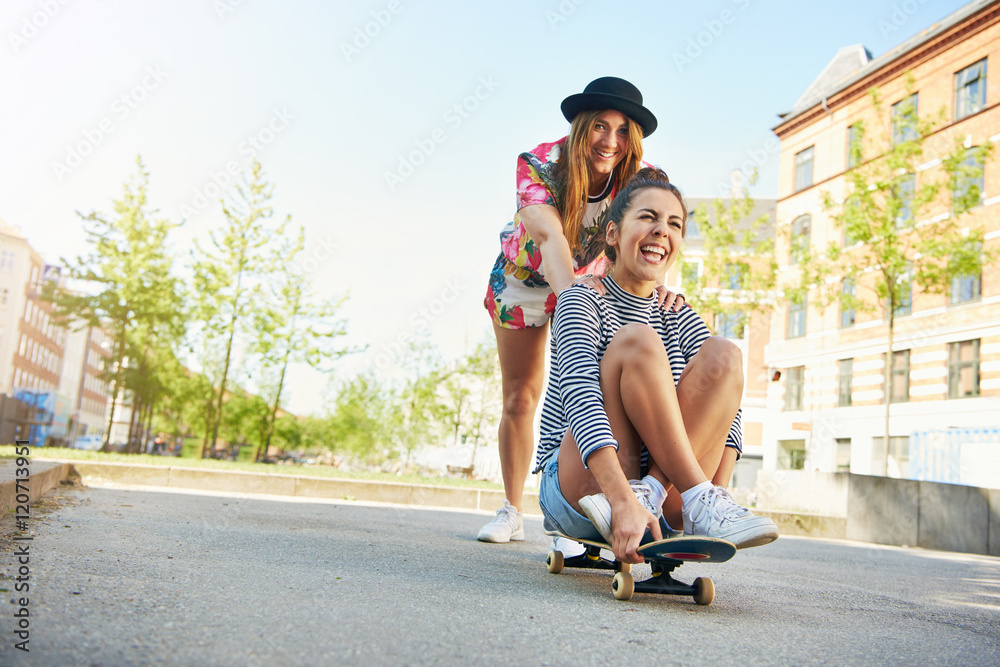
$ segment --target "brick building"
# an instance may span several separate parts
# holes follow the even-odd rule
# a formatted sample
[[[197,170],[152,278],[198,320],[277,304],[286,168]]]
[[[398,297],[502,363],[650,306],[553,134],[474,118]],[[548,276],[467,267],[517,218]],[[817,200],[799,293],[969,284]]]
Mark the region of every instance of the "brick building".
[[[44,281],[61,279],[58,267],[46,264],[40,254],[33,249],[19,229],[0,220],[0,395],[7,395],[21,402],[18,410],[5,410],[0,420],[28,422],[24,424],[0,426],[0,433],[25,435],[30,425],[34,444],[64,444],[85,433],[103,434],[107,402],[107,388],[99,378],[101,357],[108,355],[102,332],[98,329],[70,330],[58,325],[52,316],[52,307],[40,298]]]
[[[76,330],[67,331],[63,369],[59,389],[60,393],[69,398],[72,409],[72,416],[69,425],[69,440],[86,435],[103,435],[107,427],[108,394],[109,388],[101,378],[106,359],[110,357],[112,342],[103,329],[95,327],[86,327]]]
[[[763,439],[765,468],[837,471],[916,478],[911,465],[915,446],[928,440],[926,433],[969,431],[996,433],[1000,423],[1000,269],[987,264],[981,274],[954,281],[949,294],[928,294],[914,287],[911,299],[897,310],[893,348],[894,368],[888,457],[884,441],[886,350],[889,334],[884,306],[868,312],[834,306],[822,308],[811,291],[802,305],[779,308],[772,317],[766,363],[781,374],[768,390],[768,406],[777,416],[765,425]],[[843,231],[823,204],[825,194],[840,203],[849,195],[848,173],[854,166],[848,145],[859,120],[870,132],[892,137],[896,129],[875,115],[867,91],[878,86],[890,120],[901,105],[913,104],[921,120],[943,114],[938,128],[925,144],[925,155],[909,187],[919,187],[924,179],[942,177],[941,155],[960,141],[968,148],[1000,142],[1000,1],[977,1],[969,4],[875,60],[863,46],[844,47],[773,130],[781,141],[780,183],[776,214],[778,261],[785,279],[797,272],[790,245],[793,238],[819,253],[831,243],[840,243],[850,253]],[[965,227],[985,230],[985,248],[1000,247],[1000,161],[996,150],[983,166],[981,204],[959,219]],[[994,466],[1000,479],[1000,436],[994,444],[977,444],[978,465],[953,448],[951,466]],[[952,214],[948,196],[934,202],[927,221],[946,219]]]
[[[763,466],[763,438],[764,426],[770,418],[767,401],[770,375],[764,354],[769,338],[770,317],[758,313],[736,312],[730,314],[714,313],[695,297],[691,302],[714,334],[732,340],[741,350],[743,359],[744,391],[742,402],[743,455],[735,467],[731,486],[736,493],[750,491],[755,484],[757,471]],[[676,286],[683,293],[683,285],[691,284],[705,273],[705,264],[708,260],[704,248],[704,240],[694,215],[695,209],[706,208],[708,224],[713,224],[715,217],[714,203],[718,201],[729,207],[733,197],[738,196],[742,185],[739,171],[735,171],[728,197],[713,199],[690,197],[684,198],[690,211],[682,258],[668,273],[666,284]],[[766,216],[770,223],[760,234],[767,237],[773,236],[776,201],[758,198],[754,202],[754,208],[740,224],[748,228],[751,221]],[[724,295],[728,290],[736,294],[743,286],[736,281],[726,285],[715,285]],[[734,256],[733,261],[742,259]]]

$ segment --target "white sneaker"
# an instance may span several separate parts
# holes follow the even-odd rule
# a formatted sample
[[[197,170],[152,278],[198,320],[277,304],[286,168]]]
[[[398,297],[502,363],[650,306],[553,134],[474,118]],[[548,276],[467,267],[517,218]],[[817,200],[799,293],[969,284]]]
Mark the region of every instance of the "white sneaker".
[[[613,533],[611,523],[611,506],[603,493],[582,497],[579,502],[582,510],[605,539],[608,544],[612,543]],[[630,480],[631,487],[641,505],[649,511],[658,519],[662,516],[662,508],[653,506],[651,499],[652,491],[648,485],[638,480]]]
[[[505,500],[504,506],[496,512],[496,516],[481,529],[477,537],[479,541],[498,543],[506,543],[510,541],[524,541],[524,534],[522,516],[509,502]]]
[[[737,504],[725,488],[718,486],[714,486],[697,497],[687,511],[682,512],[684,523],[684,535],[703,536],[725,539],[733,543],[739,548],[745,548],[763,545],[778,539],[778,531],[773,521],[769,518],[756,516],[749,510]]]
[[[561,551],[566,559],[582,555],[586,550],[586,546],[573,540],[557,536],[553,538],[552,550]]]

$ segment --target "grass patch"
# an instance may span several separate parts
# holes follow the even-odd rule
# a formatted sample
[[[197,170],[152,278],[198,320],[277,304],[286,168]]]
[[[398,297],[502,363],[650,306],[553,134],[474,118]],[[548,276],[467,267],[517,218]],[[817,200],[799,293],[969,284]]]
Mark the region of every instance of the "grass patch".
[[[503,489],[502,485],[487,481],[413,474],[398,475],[390,473],[366,471],[348,471],[328,466],[313,465],[252,463],[210,459],[185,458],[144,454],[109,453],[60,448],[37,448],[32,448],[32,459],[55,459],[65,461],[87,461],[113,463],[124,463],[209,469],[330,478],[432,485],[496,490]],[[15,447],[11,445],[0,445],[0,459],[16,459]]]

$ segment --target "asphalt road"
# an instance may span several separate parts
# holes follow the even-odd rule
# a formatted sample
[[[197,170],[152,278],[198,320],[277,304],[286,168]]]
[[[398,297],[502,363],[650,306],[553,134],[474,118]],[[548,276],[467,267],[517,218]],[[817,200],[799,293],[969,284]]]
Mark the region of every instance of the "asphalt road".
[[[629,603],[612,599],[609,573],[574,571],[550,575],[543,564],[549,543],[536,519],[526,521],[527,541],[502,546],[477,543],[473,536],[485,519],[481,514],[396,507],[134,491],[91,489],[62,491],[32,510],[28,606],[18,604],[16,543],[8,538],[0,555],[3,578],[0,665],[232,664],[237,665],[609,664],[756,665],[853,664],[1000,665],[1000,559],[803,538],[782,538],[772,545],[743,551],[726,564],[685,564],[675,573],[680,580],[710,575],[716,583],[716,603],[704,608],[686,598],[637,594]],[[15,649],[16,611],[27,608],[30,614],[29,654]]]

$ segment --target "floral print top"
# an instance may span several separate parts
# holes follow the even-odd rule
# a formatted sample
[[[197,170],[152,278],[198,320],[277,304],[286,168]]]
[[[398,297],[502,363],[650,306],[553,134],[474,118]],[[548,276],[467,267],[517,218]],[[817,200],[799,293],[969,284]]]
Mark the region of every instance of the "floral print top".
[[[566,138],[554,142],[541,144],[531,151],[520,154],[517,165],[517,209],[532,205],[546,204],[557,208],[555,177],[554,171]],[[590,266],[602,256],[604,245],[603,223],[614,194],[610,178],[608,188],[598,196],[588,198],[580,231],[579,246],[573,256],[575,273],[602,273],[603,264]],[[544,280],[538,271],[542,260],[539,249],[526,230],[518,214],[501,232],[501,247],[504,256],[517,267],[529,270],[538,280]]]

